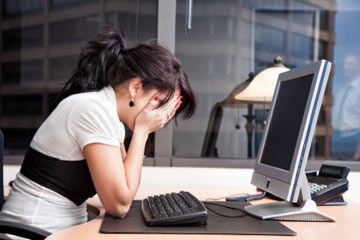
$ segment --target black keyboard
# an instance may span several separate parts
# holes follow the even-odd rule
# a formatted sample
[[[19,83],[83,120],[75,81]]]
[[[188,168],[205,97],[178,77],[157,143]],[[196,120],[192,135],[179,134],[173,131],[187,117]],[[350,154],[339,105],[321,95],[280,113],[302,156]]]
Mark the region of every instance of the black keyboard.
[[[142,209],[142,214],[146,225],[153,226],[166,226],[175,225],[198,224],[207,224],[208,213],[204,205],[194,196],[188,192],[182,191],[178,193],[170,193],[158,195],[150,196],[143,200],[141,205]]]

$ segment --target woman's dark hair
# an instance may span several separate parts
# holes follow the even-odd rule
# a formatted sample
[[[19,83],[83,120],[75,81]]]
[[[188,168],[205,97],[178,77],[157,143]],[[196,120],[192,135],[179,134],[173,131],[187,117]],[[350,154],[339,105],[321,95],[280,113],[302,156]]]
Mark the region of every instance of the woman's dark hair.
[[[123,33],[118,30],[112,29],[99,34],[95,39],[88,42],[82,50],[77,66],[69,80],[65,84],[60,95],[59,101],[73,94],[92,91],[97,91],[109,85],[114,87],[132,78],[137,77],[141,79],[144,90],[156,89],[166,94],[165,103],[173,96],[176,89],[179,88],[183,97],[183,102],[178,110],[176,115],[182,112],[184,119],[189,118],[194,114],[196,104],[195,99],[186,74],[182,68],[179,60],[166,48],[153,41],[140,44],[135,47],[127,49]]]

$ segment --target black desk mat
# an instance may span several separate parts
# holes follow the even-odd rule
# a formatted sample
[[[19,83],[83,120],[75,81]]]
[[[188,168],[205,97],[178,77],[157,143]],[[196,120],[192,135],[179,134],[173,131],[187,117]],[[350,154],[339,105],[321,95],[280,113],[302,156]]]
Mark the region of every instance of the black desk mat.
[[[141,213],[141,208],[140,201],[134,201],[128,213],[125,218],[117,218],[106,214],[102,223],[100,230],[101,233],[105,233],[150,234],[220,234],[243,235],[276,235],[293,236],[297,234],[277,221],[266,221],[257,219],[248,215],[240,218],[232,218],[222,217],[213,213],[212,211],[208,210],[208,224],[206,225],[185,226],[149,227],[145,225]],[[241,211],[232,210],[211,205],[209,207],[217,212],[227,215],[241,215]],[[248,203],[217,202],[215,203],[242,209]]]

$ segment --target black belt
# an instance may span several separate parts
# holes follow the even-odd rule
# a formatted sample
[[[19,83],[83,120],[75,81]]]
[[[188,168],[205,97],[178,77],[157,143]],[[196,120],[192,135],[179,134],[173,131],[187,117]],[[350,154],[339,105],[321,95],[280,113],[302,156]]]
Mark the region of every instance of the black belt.
[[[25,156],[20,172],[25,176],[35,182],[45,187],[54,191],[67,198],[79,206],[90,197],[94,196],[96,192],[95,188],[93,184],[86,160],[72,161],[65,161],[45,155],[31,148],[30,147]]]

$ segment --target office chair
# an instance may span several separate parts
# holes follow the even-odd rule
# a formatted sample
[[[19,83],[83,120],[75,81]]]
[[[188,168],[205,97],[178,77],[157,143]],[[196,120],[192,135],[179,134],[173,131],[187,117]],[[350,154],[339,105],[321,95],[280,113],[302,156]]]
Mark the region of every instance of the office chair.
[[[0,221],[0,233],[5,234],[9,234],[29,239],[36,240],[40,240],[44,239],[51,234],[47,231],[33,226],[28,225],[15,222],[5,221]],[[4,145],[4,136],[0,128],[0,210],[2,207],[4,202],[3,179],[3,165]],[[0,239],[9,239],[7,238],[3,238],[3,236],[0,236]]]

